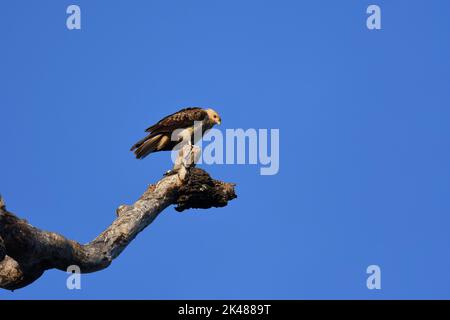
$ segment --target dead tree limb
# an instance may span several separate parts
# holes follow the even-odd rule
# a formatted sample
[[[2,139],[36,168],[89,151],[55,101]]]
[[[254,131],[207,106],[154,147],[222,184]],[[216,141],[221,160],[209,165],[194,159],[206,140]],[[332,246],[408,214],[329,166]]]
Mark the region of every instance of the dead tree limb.
[[[52,232],[44,231],[32,226],[26,221],[9,212],[0,197],[0,288],[12,290],[27,286],[39,278],[46,270],[55,268],[61,270],[66,271],[69,266],[75,265],[79,267],[82,273],[96,272],[109,266],[113,259],[117,257],[138,234],[150,224],[164,209],[173,204],[177,205],[176,210],[181,211],[191,208],[208,208],[226,206],[227,202],[235,198],[234,184],[214,180],[203,170],[195,168],[195,160],[200,152],[196,147],[186,146],[181,151],[173,170],[154,185],[150,185],[141,197],[132,205],[122,205],[116,210],[117,216],[110,226],[91,242],[83,245]]]

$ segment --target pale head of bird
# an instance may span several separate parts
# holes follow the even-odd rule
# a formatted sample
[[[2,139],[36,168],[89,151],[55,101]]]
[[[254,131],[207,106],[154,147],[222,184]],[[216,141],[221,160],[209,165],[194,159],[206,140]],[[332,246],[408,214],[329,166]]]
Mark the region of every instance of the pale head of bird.
[[[211,109],[207,109],[205,110],[207,113],[208,117],[211,122],[211,123],[220,125],[221,123],[221,118],[217,112],[215,110]]]

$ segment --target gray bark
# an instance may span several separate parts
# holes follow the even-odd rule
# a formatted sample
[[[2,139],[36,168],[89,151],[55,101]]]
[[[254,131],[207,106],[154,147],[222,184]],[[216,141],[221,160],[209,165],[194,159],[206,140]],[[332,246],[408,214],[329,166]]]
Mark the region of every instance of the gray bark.
[[[234,184],[214,180],[204,171],[195,167],[195,161],[198,157],[199,150],[194,147],[186,146],[181,152],[173,170],[154,185],[150,185],[141,197],[133,205],[122,205],[116,210],[117,217],[109,227],[89,243],[82,245],[75,241],[66,238],[56,233],[40,230],[7,210],[2,199],[0,197],[0,288],[12,290],[27,286],[39,278],[46,270],[54,268],[65,271],[72,265],[77,265],[83,273],[96,272],[109,266],[114,258],[118,256],[136,236],[150,224],[164,209],[173,204],[177,205],[176,210],[181,211],[191,208],[206,208],[227,206],[227,202],[235,198]]]

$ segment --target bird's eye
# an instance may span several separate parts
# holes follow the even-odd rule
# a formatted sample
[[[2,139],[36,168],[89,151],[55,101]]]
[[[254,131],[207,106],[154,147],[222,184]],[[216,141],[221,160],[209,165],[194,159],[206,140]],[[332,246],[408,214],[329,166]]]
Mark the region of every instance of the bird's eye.
[[[217,118],[217,116],[215,115],[212,117]]]

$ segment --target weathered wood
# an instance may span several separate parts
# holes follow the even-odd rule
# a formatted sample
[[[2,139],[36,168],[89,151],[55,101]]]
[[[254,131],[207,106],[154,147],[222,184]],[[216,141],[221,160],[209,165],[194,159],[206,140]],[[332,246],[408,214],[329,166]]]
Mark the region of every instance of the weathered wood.
[[[114,258],[118,256],[136,236],[150,224],[164,209],[173,204],[177,205],[176,210],[181,211],[190,208],[202,208],[221,207],[226,205],[228,201],[235,198],[234,184],[214,180],[203,170],[194,168],[198,150],[194,147],[188,146],[183,148],[173,170],[154,185],[149,186],[142,196],[132,205],[122,205],[116,210],[117,217],[110,226],[92,241],[84,245],[55,233],[41,230],[32,226],[26,221],[9,212],[0,198],[0,288],[12,290],[24,287],[38,279],[46,270],[54,268],[65,271],[72,265],[77,265],[83,274],[101,270],[109,266]]]

